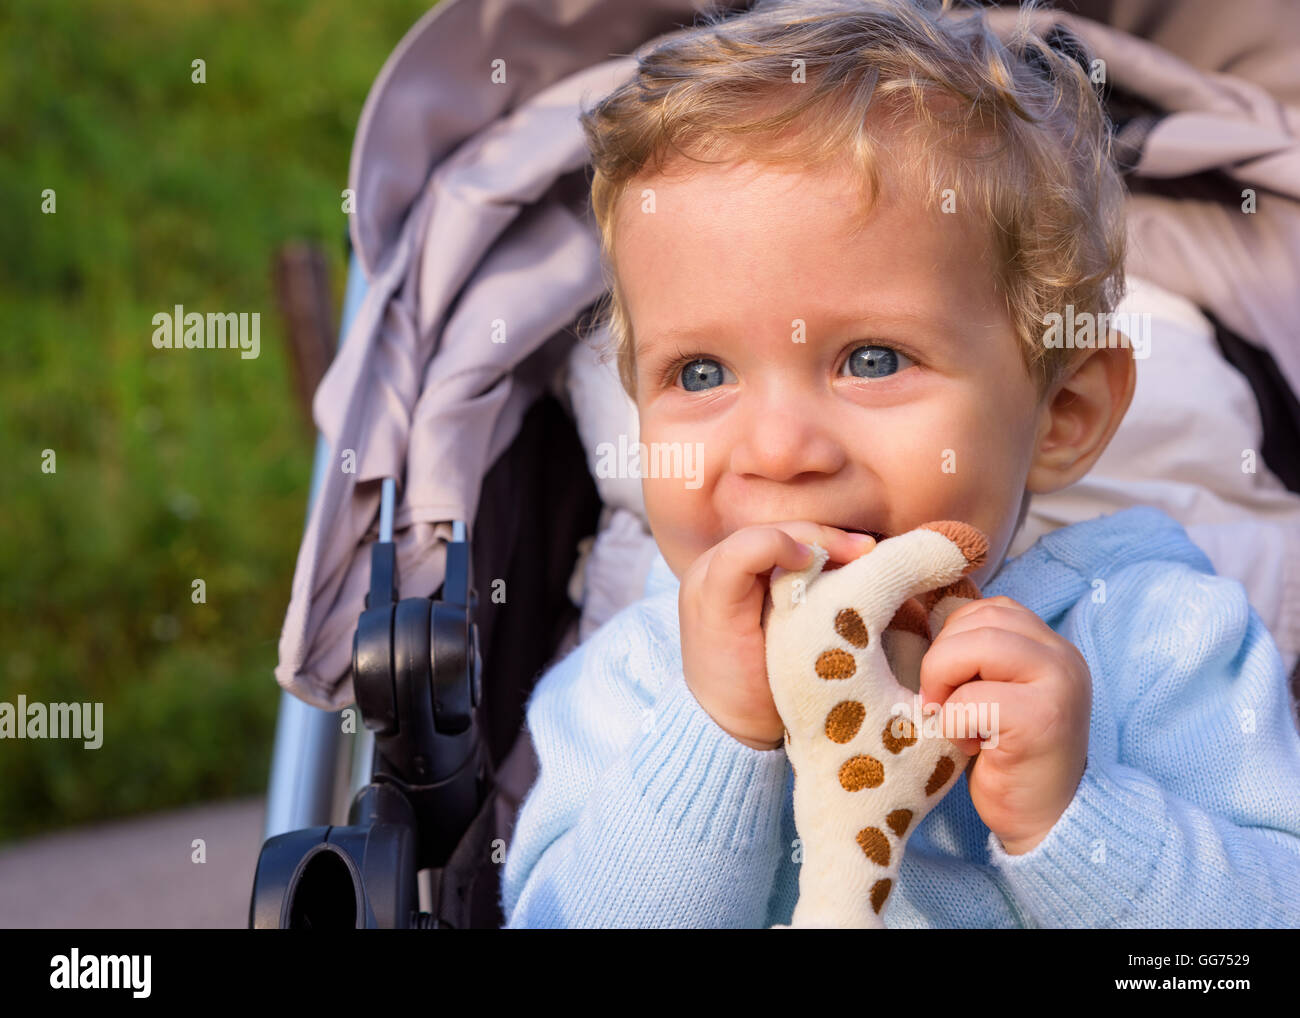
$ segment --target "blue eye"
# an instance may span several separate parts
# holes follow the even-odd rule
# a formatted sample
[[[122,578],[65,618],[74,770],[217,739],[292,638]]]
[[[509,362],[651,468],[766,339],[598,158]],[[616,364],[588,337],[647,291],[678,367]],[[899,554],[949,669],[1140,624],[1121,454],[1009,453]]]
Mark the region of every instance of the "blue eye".
[[[883,378],[895,373],[907,365],[915,363],[906,355],[890,347],[875,345],[863,345],[855,349],[846,363],[854,376],[864,378]]]
[[[703,391],[711,387],[715,384],[723,384],[724,369],[717,361],[709,358],[696,358],[684,364],[680,374],[684,388],[688,391]]]

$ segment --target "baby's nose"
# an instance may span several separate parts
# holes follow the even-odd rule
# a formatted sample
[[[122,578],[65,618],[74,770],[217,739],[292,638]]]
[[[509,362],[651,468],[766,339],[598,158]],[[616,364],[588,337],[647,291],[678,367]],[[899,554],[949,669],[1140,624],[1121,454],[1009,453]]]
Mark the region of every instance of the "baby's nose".
[[[739,427],[736,443],[732,450],[731,465],[733,472],[767,479],[784,484],[810,479],[813,474],[830,475],[842,469],[847,461],[846,445],[827,424],[824,413],[819,414],[815,406],[802,401],[795,403],[764,400],[755,397]]]

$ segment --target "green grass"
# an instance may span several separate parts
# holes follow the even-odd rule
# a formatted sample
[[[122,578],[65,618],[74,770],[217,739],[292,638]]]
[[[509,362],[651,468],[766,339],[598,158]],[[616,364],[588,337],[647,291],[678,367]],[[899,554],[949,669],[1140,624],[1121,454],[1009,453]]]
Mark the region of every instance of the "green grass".
[[[93,752],[72,741],[0,740],[0,841],[81,822],[265,791],[279,690],[272,673],[305,511],[314,438],[295,405],[269,269],[277,246],[295,238],[320,242],[329,253],[337,313],[344,284],[342,197],[355,125],[368,88],[403,33],[431,4],[415,0],[357,4],[344,0],[174,3],[170,0],[10,0],[0,8],[0,539],[0,702],[102,701],[104,745]],[[151,316],[176,304],[190,310],[261,312],[261,356],[247,360],[230,350],[155,351]],[[191,82],[191,60],[206,60],[206,84]],[[191,583],[206,583],[206,604],[191,603]],[[45,188],[56,192],[55,214],[40,211]],[[46,448],[56,453],[56,473],[40,469]]]

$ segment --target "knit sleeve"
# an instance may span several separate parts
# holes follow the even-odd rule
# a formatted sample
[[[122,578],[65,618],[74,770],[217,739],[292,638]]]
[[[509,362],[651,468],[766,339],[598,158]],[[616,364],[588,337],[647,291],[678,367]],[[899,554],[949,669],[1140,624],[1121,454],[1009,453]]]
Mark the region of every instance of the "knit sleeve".
[[[988,840],[991,859],[1035,923],[1041,927],[1138,928],[1300,927],[1300,740],[1279,652],[1238,582],[1181,565],[1144,562],[1123,569],[1107,580],[1102,599],[1090,596],[1072,611],[1062,634],[1080,648],[1091,669],[1094,705],[1087,765],[1074,798],[1046,838],[1026,854],[1008,855],[993,832]]]
[[[695,699],[677,667],[670,669],[636,626],[635,605],[605,626],[542,677],[528,704],[527,723],[539,763],[537,778],[520,808],[504,864],[501,905],[507,928],[610,927],[751,928],[763,926],[780,853],[780,819],[787,767],[784,750],[758,751],[743,745],[721,729]],[[647,667],[660,670],[659,686],[637,678]]]

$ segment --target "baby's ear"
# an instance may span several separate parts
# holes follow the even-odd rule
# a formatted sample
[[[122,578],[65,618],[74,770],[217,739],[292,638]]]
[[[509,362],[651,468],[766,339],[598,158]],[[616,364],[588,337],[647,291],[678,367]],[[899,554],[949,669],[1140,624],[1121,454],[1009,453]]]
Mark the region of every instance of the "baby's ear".
[[[778,613],[784,613],[792,610],[803,602],[808,591],[820,575],[829,558],[829,552],[817,543],[811,545],[813,556],[811,563],[802,570],[790,571],[775,567],[769,586],[770,603]]]

